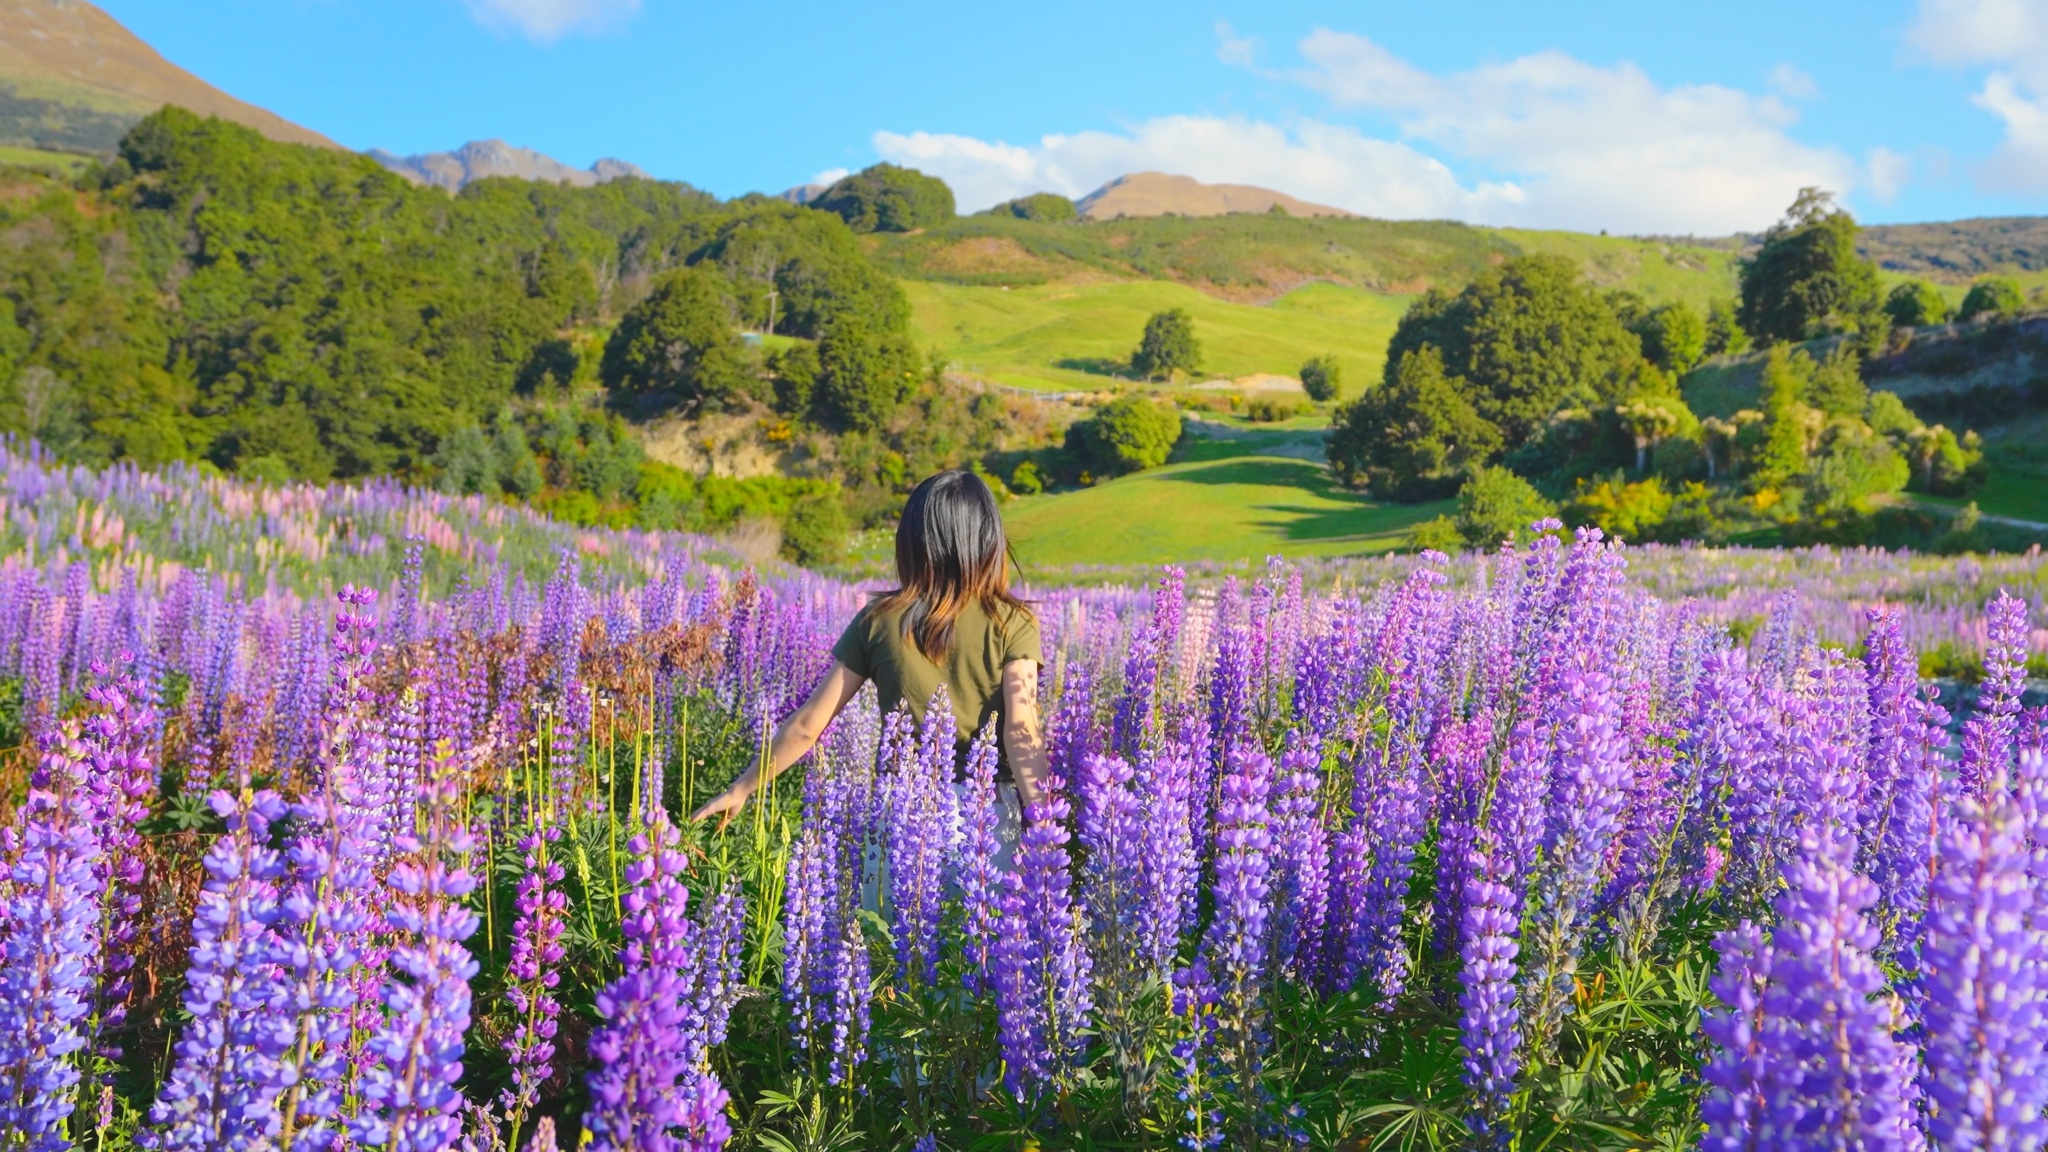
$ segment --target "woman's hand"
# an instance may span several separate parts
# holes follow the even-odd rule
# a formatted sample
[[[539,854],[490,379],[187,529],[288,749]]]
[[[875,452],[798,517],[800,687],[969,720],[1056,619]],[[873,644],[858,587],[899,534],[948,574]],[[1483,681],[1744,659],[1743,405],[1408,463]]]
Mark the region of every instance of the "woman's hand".
[[[721,817],[718,827],[722,831],[744,807],[754,790],[753,782],[748,777],[744,776],[737,780],[724,792],[698,809],[690,818],[694,821],[702,821],[715,815]]]

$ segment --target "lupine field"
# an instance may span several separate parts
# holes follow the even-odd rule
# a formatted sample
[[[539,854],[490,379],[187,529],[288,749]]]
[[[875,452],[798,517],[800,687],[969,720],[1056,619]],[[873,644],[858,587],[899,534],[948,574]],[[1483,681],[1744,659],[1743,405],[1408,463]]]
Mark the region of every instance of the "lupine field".
[[[920,725],[856,700],[813,754],[724,828],[688,823],[807,693],[868,585],[737,567],[703,539],[567,529],[505,506],[386,488],[260,489],[188,472],[85,471],[5,450],[0,469],[0,1149],[332,1149],[1695,1148],[2031,1149],[2048,1136],[2048,723],[2026,691],[2048,662],[2039,556],[1947,561],[1873,553],[1644,550],[1551,532],[1490,556],[1327,563],[1232,574],[1165,570],[1136,585],[1033,589],[1050,658],[1041,683],[1055,781],[1011,851],[999,845],[994,747],[983,734],[958,785],[947,708]]]

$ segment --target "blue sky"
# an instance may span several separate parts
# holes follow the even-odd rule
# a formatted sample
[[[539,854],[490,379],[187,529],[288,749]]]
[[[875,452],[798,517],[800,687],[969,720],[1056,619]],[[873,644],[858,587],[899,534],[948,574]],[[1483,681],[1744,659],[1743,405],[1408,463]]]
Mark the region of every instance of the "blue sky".
[[[99,0],[178,65],[352,147],[419,153],[495,136],[581,166],[611,155],[724,195],[773,190],[887,157],[945,176],[968,209],[1041,188],[1079,195],[1120,172],[1150,168],[1267,186],[1370,214],[1624,232],[1721,232],[1766,226],[1803,183],[1831,187],[1870,222],[2048,212],[2048,0],[1890,0],[1886,3],[1552,4],[1451,0],[1428,4],[1152,3],[687,5],[666,0]]]

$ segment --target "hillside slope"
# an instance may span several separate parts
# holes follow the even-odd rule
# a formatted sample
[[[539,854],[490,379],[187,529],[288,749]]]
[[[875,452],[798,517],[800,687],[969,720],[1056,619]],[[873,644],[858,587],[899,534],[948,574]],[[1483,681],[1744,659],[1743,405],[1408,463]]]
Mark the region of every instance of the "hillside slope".
[[[1353,217],[1357,215],[1344,209],[1306,202],[1280,192],[1249,185],[1203,183],[1187,176],[1155,172],[1140,172],[1118,177],[1076,202],[1076,208],[1084,219],[1100,220],[1171,215],[1202,217],[1247,213],[1267,213],[1277,208],[1291,216]]]
[[[60,151],[111,154],[128,128],[166,103],[246,125],[277,141],[339,148],[327,138],[223,92],[172,63],[99,8],[82,0],[0,0],[0,144]]]

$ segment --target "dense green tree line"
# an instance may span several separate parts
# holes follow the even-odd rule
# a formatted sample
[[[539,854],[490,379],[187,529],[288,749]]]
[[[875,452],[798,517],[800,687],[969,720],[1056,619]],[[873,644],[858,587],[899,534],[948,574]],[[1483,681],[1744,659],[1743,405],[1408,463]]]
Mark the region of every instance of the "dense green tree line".
[[[1882,497],[1910,488],[1940,494],[1965,493],[1982,474],[1977,438],[1920,420],[1895,394],[1870,391],[1861,374],[1864,355],[1885,349],[1893,324],[1932,323],[1943,314],[1939,294],[1910,285],[1881,298],[1875,269],[1855,254],[1856,223],[1821,194],[1808,189],[1740,269],[1740,300],[1718,303],[1705,317],[1681,303],[1652,307],[1629,292],[1596,292],[1569,262],[1549,257],[1517,257],[1483,273],[1457,293],[1431,290],[1410,306],[1391,341],[1384,379],[1337,413],[1328,452],[1338,477],[1383,496],[1412,501],[1459,494],[1459,512],[1418,529],[1416,545],[1490,547],[1515,525],[1551,510],[1634,539],[1731,539],[1761,533],[1793,538],[1857,539],[1887,506]],[[1768,346],[1753,404],[1702,420],[1687,403],[1680,380],[1706,357],[1741,351],[1753,336]],[[1975,290],[1979,313],[2010,315],[2020,304],[1986,282]]]
[[[683,369],[728,390],[766,387],[762,366],[736,345],[738,324],[816,340],[842,322],[902,342],[908,308],[892,280],[869,264],[851,230],[833,215],[757,197],[724,204],[685,185],[626,179],[587,189],[511,180],[483,180],[455,196],[409,184],[364,157],[274,143],[245,128],[167,107],[127,134],[118,160],[74,186],[18,170],[0,180],[0,416],[0,431],[36,436],[64,455],[86,461],[199,459],[229,470],[320,479],[394,473],[425,478],[448,436],[482,428],[510,400],[567,384],[598,366],[584,332],[602,329],[686,266],[704,270],[683,281],[717,300],[726,324]],[[659,350],[644,342],[603,361],[628,389],[660,389]]]

